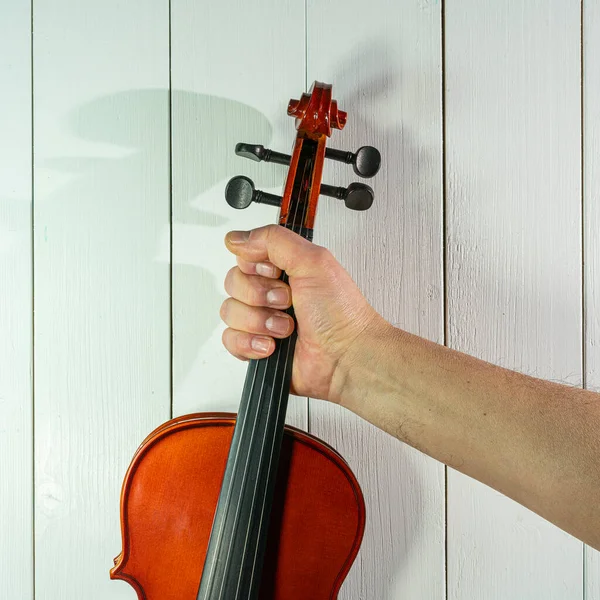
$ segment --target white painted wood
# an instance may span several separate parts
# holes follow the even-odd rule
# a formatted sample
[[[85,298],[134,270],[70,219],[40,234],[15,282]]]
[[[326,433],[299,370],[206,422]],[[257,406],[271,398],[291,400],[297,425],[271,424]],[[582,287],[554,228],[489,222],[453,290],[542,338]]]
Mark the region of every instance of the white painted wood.
[[[118,497],[123,474],[138,443],[153,427],[169,417],[170,360],[169,94],[168,1],[152,0],[143,6],[111,0],[102,3],[35,0],[34,96],[35,100],[35,502],[36,598],[41,599],[135,599],[128,584],[108,581],[108,570],[120,546]],[[374,181],[376,204],[367,214],[352,213],[324,198],[317,219],[316,241],[330,247],[389,321],[439,342],[443,339],[441,180],[441,4],[433,0],[373,0],[367,12],[358,1],[307,2],[307,32],[303,4],[272,1],[222,4],[172,0],[174,413],[236,409],[245,371],[221,346],[218,307],[225,296],[221,282],[233,262],[221,243],[226,231],[273,222],[277,209],[262,206],[235,213],[222,200],[228,177],[247,173],[261,189],[279,192],[286,169],[235,158],[235,141],[255,141],[283,151],[291,146],[294,122],[285,115],[286,103],[314,79],[332,82],[341,107],[350,113],[346,130],[334,133],[331,146],[350,149],[369,142],[383,150],[384,168]],[[575,385],[582,384],[581,347],[585,342],[587,386],[600,391],[600,158],[600,69],[600,2],[585,1],[584,230],[585,340],[581,339],[580,4],[575,0],[505,2],[446,2],[446,112],[449,336],[452,346],[508,367]],[[0,598],[32,599],[32,362],[30,5],[21,1],[0,4],[0,286],[0,559]],[[369,515],[365,543],[339,598],[444,599],[444,492],[442,467],[334,406],[311,400],[309,429],[342,451],[363,484]],[[448,599],[600,599],[600,555],[576,541],[500,495],[452,471],[449,475]],[[327,165],[326,183],[345,184],[356,179],[348,166]],[[293,399],[290,422],[307,426],[306,400]]]
[[[341,202],[322,197],[317,218],[315,241],[331,249],[353,276],[370,301],[390,322],[441,343],[443,339],[441,110],[441,5],[436,2],[381,0],[370,4],[368,9],[359,1],[308,2],[308,80],[331,81],[340,108],[349,112],[347,127],[332,136],[331,147],[353,150],[364,144],[374,144],[383,154],[383,168],[372,182],[376,195],[374,206],[364,214],[348,211]],[[335,446],[349,462],[363,487],[367,509],[366,533],[360,554],[339,597],[346,599],[376,598],[382,600],[417,598],[436,600],[444,598],[444,466],[407,447],[339,407],[310,400],[310,431]],[[339,185],[357,180],[350,166],[328,163],[323,182]]]
[[[587,388],[600,392],[600,100],[600,0],[589,0],[584,3],[583,51],[584,55],[584,117],[583,121],[584,159],[583,167],[584,179],[584,295],[585,369],[585,383]],[[585,557],[585,600],[600,600],[600,552],[586,546]]]
[[[2,90],[0,99],[0,260],[0,401],[0,597],[28,600],[33,594],[32,495],[32,389],[31,380],[32,356],[31,183],[31,16],[29,2],[0,3],[0,78]]]
[[[119,495],[124,474],[134,451],[147,433],[170,416],[170,330],[169,265],[160,258],[161,237],[169,230],[169,151],[168,86],[169,82],[168,1],[152,0],[143,4],[113,0],[74,3],[69,0],[34,1],[35,254],[35,338],[36,600],[133,599],[137,595],[127,583],[109,581],[108,572],[120,550]]]
[[[254,142],[287,153],[295,137],[294,121],[286,113],[288,100],[304,91],[304,8],[301,2],[289,3],[276,0],[263,0],[259,3],[238,2],[202,3],[190,0],[172,0],[173,172],[173,211],[174,411],[176,415],[201,411],[237,411],[247,365],[231,357],[222,346],[221,335],[225,326],[220,321],[219,308],[225,297],[223,283],[226,273],[235,263],[234,257],[224,249],[223,238],[228,230],[248,229],[277,221],[277,208],[253,205],[244,211],[235,211],[224,201],[224,186],[233,175],[244,174],[250,176],[258,188],[280,194],[287,171],[286,167],[250,161],[234,156],[236,142]],[[306,428],[306,399],[291,398],[287,422]]]
[[[469,0],[447,3],[445,21],[447,194],[448,326],[450,346],[490,361],[537,376],[576,385],[582,384],[581,288],[580,5],[578,0],[515,2]],[[574,600],[582,597],[582,544],[512,501],[453,471],[448,472],[448,599],[549,599]]]

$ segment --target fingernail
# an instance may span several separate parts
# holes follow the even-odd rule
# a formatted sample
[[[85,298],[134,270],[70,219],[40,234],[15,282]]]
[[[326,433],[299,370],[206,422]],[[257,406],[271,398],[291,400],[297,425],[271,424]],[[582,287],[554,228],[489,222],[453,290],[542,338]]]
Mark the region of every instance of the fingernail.
[[[227,238],[230,243],[235,244],[239,244],[248,241],[250,233],[249,231],[232,231],[227,234]]]
[[[287,333],[289,329],[289,321],[287,318],[275,315],[273,315],[266,320],[265,324],[268,329],[273,332],[282,335]]]
[[[288,304],[288,298],[289,300],[287,289],[279,287],[279,288],[271,289],[267,294],[267,302],[272,305],[283,306]]]
[[[274,265],[267,263],[256,263],[256,273],[263,276],[268,277],[275,277],[276,269]]]
[[[253,337],[251,341],[251,345],[252,349],[261,354],[268,352],[271,343],[269,338],[257,337]]]

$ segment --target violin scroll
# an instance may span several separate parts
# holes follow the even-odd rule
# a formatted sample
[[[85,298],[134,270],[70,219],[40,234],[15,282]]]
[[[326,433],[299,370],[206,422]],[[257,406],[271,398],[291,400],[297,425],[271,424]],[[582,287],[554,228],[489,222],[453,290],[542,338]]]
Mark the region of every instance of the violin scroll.
[[[235,209],[245,209],[253,202],[281,207],[279,223],[311,239],[317,204],[320,194],[343,200],[348,209],[363,211],[371,207],[374,199],[374,193],[371,187],[361,183],[351,183],[347,188],[321,184],[321,177],[325,158],[352,165],[354,171],[359,177],[372,178],[380,169],[382,154],[373,146],[362,146],[355,152],[326,148],[326,138],[331,135],[332,128],[343,129],[347,120],[347,113],[339,109],[336,101],[332,99],[331,85],[315,82],[308,94],[304,93],[299,100],[290,100],[287,113],[295,119],[298,132],[292,155],[276,152],[260,144],[238,143],[235,148],[236,155],[258,162],[271,162],[289,167],[287,180],[281,197],[255,189],[251,180],[242,176],[234,177],[228,182],[225,192],[226,202]]]
[[[290,100],[288,107],[288,115],[296,118],[296,129],[301,133],[311,136],[325,135],[330,138],[332,128],[342,130],[347,120],[347,112],[338,109],[337,101],[331,99],[332,85],[315,82],[308,94],[303,93],[300,100]]]

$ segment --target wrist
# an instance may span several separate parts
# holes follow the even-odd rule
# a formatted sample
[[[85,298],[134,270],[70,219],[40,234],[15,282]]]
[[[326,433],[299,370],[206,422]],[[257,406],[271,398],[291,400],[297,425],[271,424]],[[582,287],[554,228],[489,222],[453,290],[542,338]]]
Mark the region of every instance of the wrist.
[[[380,374],[380,367],[385,357],[393,354],[392,347],[397,341],[403,332],[390,324],[375,312],[373,317],[367,325],[354,339],[340,357],[333,375],[330,388],[329,400],[355,412],[361,412],[361,404],[366,401],[374,379]]]

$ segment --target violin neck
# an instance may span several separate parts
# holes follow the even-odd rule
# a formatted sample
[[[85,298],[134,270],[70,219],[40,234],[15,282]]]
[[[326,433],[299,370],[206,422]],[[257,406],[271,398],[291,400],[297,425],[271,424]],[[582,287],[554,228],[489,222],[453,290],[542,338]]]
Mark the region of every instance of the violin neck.
[[[213,526],[197,600],[251,600],[258,597],[279,456],[283,434],[291,379],[292,361],[296,339],[295,331],[289,338],[277,341],[275,353],[268,358],[250,361]]]
[[[268,358],[250,361],[212,529],[197,600],[258,600],[264,557],[291,380],[293,356],[297,337],[295,329],[290,337],[276,341],[276,351]],[[282,202],[279,224],[312,241],[314,213],[318,197],[325,150],[325,135],[314,139],[299,135],[296,140]],[[287,283],[287,276],[284,272],[280,278]],[[286,311],[294,318],[293,307]]]

